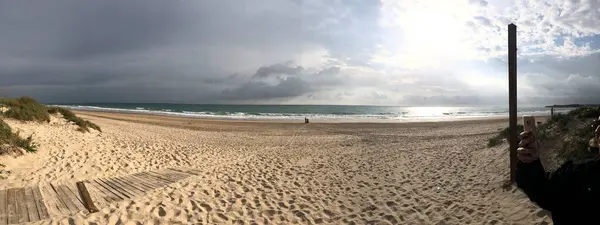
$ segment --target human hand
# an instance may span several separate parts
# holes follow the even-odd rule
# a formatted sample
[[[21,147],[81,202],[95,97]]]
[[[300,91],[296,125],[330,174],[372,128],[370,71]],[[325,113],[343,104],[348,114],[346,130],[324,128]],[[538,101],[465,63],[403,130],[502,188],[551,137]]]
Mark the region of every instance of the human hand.
[[[539,159],[538,149],[536,143],[535,137],[533,132],[529,131],[525,131],[520,134],[520,138],[521,140],[519,143],[519,147],[517,150],[517,156],[519,160],[525,163],[529,163],[535,161]]]

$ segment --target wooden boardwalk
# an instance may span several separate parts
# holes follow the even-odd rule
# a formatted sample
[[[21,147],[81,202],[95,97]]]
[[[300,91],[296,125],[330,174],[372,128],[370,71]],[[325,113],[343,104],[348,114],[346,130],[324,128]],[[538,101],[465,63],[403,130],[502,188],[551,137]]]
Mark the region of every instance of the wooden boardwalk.
[[[85,200],[80,193],[74,181],[73,183],[59,184],[50,183],[46,185],[20,188],[0,189],[0,225],[26,223],[41,220],[57,216],[66,216],[78,213],[89,213],[85,206]],[[190,169],[169,169],[141,172],[120,177],[104,178],[83,181],[94,205],[99,209],[107,206],[112,203],[135,197],[144,195],[150,191],[160,188],[179,181],[193,175],[199,175],[201,171]]]

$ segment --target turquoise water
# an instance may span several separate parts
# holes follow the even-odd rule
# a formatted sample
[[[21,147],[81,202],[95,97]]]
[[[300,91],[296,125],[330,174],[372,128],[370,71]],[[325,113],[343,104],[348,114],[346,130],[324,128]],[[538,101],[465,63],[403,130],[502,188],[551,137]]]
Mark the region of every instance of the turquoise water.
[[[133,113],[143,113],[192,117],[238,119],[290,119],[295,120],[307,117],[313,120],[354,120],[407,121],[448,120],[493,117],[503,117],[508,116],[508,108],[495,106],[489,107],[411,107],[389,106],[355,106],[333,105],[218,105],[196,104],[171,104],[149,103],[87,103],[83,104],[55,104],[57,105],[79,110],[106,111]],[[549,109],[542,107],[518,107],[518,115],[526,115],[544,116],[550,114]]]

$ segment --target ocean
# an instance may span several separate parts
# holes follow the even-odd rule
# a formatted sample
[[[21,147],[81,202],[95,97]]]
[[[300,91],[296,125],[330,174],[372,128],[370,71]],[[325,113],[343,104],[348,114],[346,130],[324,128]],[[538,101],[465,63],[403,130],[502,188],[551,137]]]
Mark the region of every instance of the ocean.
[[[370,106],[348,105],[228,105],[206,104],[172,104],[150,103],[99,103],[87,104],[51,104],[78,110],[154,114],[163,115],[206,118],[228,119],[263,120],[302,120],[307,117],[312,121],[357,121],[382,122],[440,121],[498,117],[508,117],[508,107],[493,106],[479,107],[420,107],[398,106]],[[550,110],[544,107],[518,107],[518,115],[549,116]],[[555,112],[567,112],[571,109],[559,109]]]

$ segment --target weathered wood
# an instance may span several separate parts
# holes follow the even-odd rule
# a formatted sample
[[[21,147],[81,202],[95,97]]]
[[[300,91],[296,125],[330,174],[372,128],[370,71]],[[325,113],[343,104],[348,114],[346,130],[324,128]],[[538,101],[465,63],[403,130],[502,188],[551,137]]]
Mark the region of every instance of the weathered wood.
[[[126,197],[125,199],[127,199],[133,197],[133,194],[119,187],[119,185],[115,184],[111,179],[107,178],[101,178],[98,180],[102,181],[110,187],[115,191],[120,193],[122,195]]]
[[[141,179],[143,179],[149,182],[157,184],[163,186],[167,185],[171,183],[172,182],[155,176],[152,176],[148,174],[145,172],[141,172],[141,173],[134,175],[137,176]]]
[[[133,190],[134,190],[139,194],[137,195],[142,195],[146,194],[146,190],[150,190],[144,186],[143,186],[138,183],[133,182],[129,180],[124,177],[117,177],[118,180],[122,183],[128,186]]]
[[[76,206],[79,210],[79,211],[83,211],[84,213],[88,213],[88,211],[83,202],[83,201],[79,195],[77,188],[74,183],[68,182],[70,183],[64,184],[65,192],[65,193],[69,193],[68,195],[71,200]]]
[[[16,200],[17,202],[16,195],[16,188],[12,188],[7,190],[7,197],[8,217],[8,224],[13,224],[18,223],[17,205]]]
[[[160,173],[158,173],[154,171],[149,171],[148,173],[151,175],[153,175],[168,181],[171,183],[177,182],[179,180],[177,179],[176,178],[167,176]]]
[[[40,220],[39,218],[38,211],[36,207],[36,202],[35,204],[36,199],[34,197],[33,192],[31,187],[26,187],[25,190],[25,201],[27,209],[29,221],[36,221]]]
[[[160,185],[157,184],[152,182],[146,181],[146,180],[139,177],[134,174],[128,176],[128,179],[133,180],[131,181],[136,182],[146,186],[146,187],[150,187],[148,188],[152,189],[160,188]]]
[[[134,197],[136,196],[143,195],[144,193],[144,192],[137,190],[139,189],[134,188],[129,185],[125,183],[118,177],[110,177],[111,181],[115,183],[117,185],[122,189],[132,194],[130,197]]]
[[[83,205],[83,200],[79,194],[78,195],[78,190],[76,185],[75,184],[75,183],[70,182],[65,184],[64,185],[68,187],[68,189],[75,195],[73,195],[77,200],[79,202],[85,207],[85,205]]]
[[[35,200],[36,207],[38,211],[38,215],[40,220],[46,219],[49,218],[49,214],[46,205],[44,204],[44,200],[41,193],[40,188],[39,186],[36,186],[32,188],[32,193],[33,197]]]
[[[154,186],[155,189],[164,187],[167,184],[161,183],[165,181],[161,180],[158,180],[158,178],[150,177],[140,173],[141,174],[137,174],[133,175],[134,178],[140,180],[140,181],[150,185]]]
[[[85,181],[81,181],[84,182],[93,202],[94,202],[96,207],[99,209],[105,206],[109,205],[109,201],[103,192],[102,192],[95,187],[95,183],[87,180]]]
[[[69,194],[68,188],[67,187],[63,185],[51,184],[51,185],[56,192],[58,197],[58,200],[64,204],[68,209],[70,211],[66,214],[68,215],[72,213],[80,211],[79,210],[79,209],[71,200],[71,199],[68,194]]]
[[[112,188],[102,181],[98,179],[95,179],[94,181],[98,187],[105,191],[105,193],[110,195],[117,198],[116,201],[127,199],[128,197],[123,195]]]
[[[16,195],[17,203],[17,207],[18,219],[19,223],[23,223],[29,221],[29,216],[27,210],[27,206],[25,200],[26,199],[25,194],[25,188],[17,188]]]
[[[172,183],[176,181],[178,181],[177,180],[170,178],[165,177],[162,175],[155,173],[153,173],[149,171],[142,173],[144,175],[149,177],[153,177],[159,180],[161,180],[165,182],[166,184],[167,185]]]
[[[8,205],[7,200],[7,193],[6,189],[2,188],[1,190],[0,188],[0,225],[5,225],[8,223],[7,206]]]
[[[83,202],[84,207],[91,213],[94,213],[99,211],[94,204],[88,191],[84,183],[80,181],[76,183],[77,188],[79,193],[78,193]]]
[[[508,83],[509,95],[509,132],[510,166],[510,178],[513,183],[516,183],[517,156],[518,141],[517,136],[518,136],[517,127],[517,26],[511,23],[508,27],[508,77],[509,85]]]
[[[70,212],[69,210],[64,203],[60,201],[56,192],[53,187],[49,184],[48,185],[40,186],[40,190],[47,207],[49,215],[65,215],[69,213]]]
[[[132,175],[128,175],[130,176],[126,176],[126,179],[130,180],[131,182],[136,183],[143,186],[148,190],[157,189],[155,188],[160,188],[160,186],[152,183],[147,182],[144,180]]]

